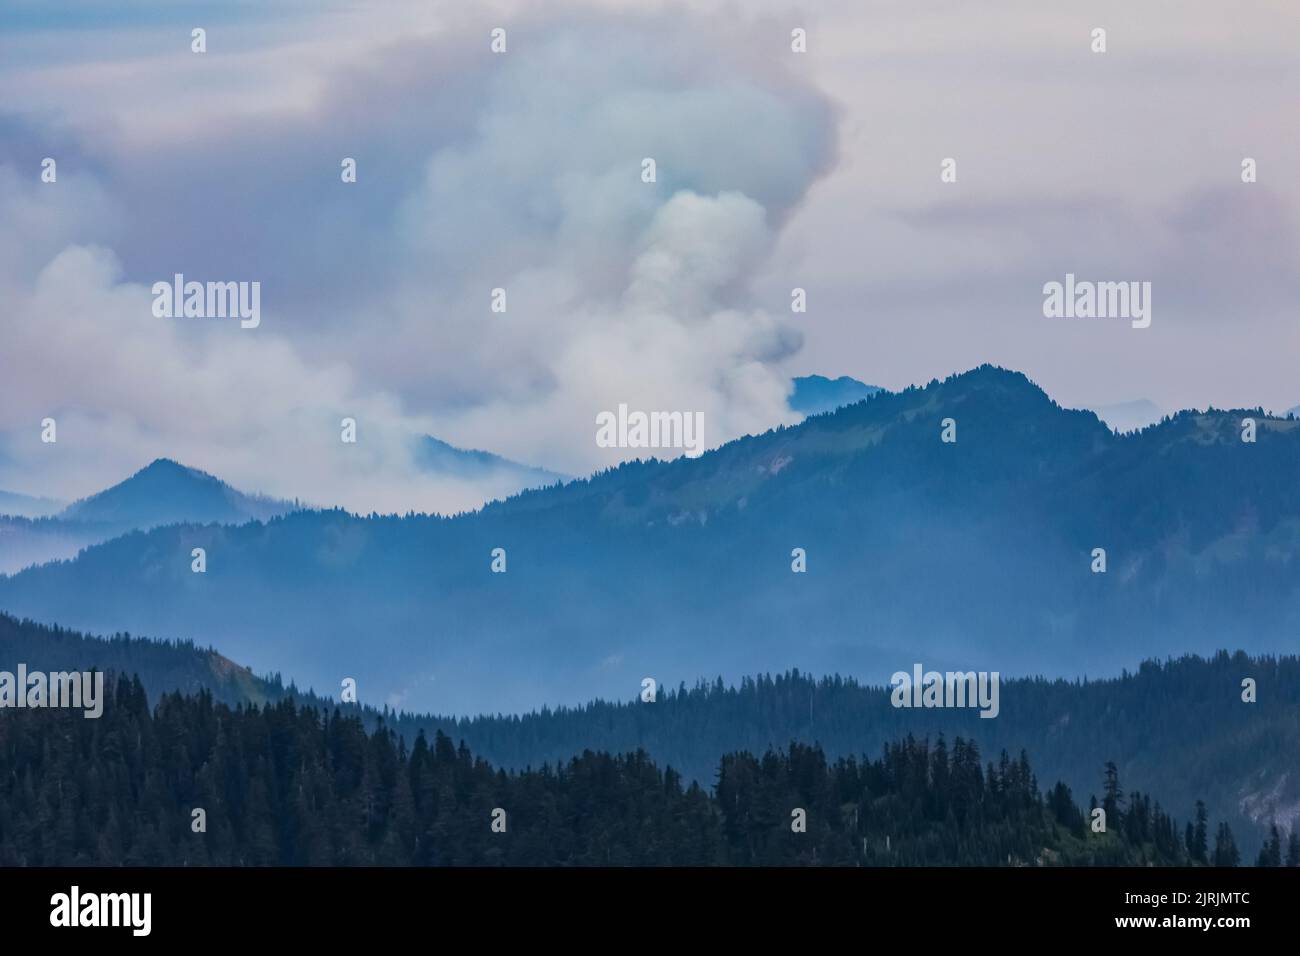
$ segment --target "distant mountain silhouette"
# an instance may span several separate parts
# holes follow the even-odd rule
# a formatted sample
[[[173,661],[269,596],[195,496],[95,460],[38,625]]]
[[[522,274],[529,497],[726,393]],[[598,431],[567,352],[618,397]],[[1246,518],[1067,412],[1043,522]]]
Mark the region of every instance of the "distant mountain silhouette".
[[[168,524],[240,524],[252,520],[264,520],[304,507],[297,503],[238,491],[212,475],[161,457],[120,483],[67,506],[59,502],[0,492],[0,574],[11,574],[29,566],[74,556],[84,548],[136,530],[142,531]],[[457,448],[436,438],[421,435],[414,448],[417,463],[430,474],[479,485],[487,498],[502,498],[530,488],[543,487],[567,480],[567,476],[517,463],[491,453]]]
[[[239,492],[213,476],[168,459],[158,459],[124,481],[45,516],[0,516],[0,574],[13,573],[26,567],[76,555],[83,548],[134,531],[142,531],[168,524],[242,523],[252,520],[262,520],[294,510],[298,506],[291,502]]]
[[[795,389],[788,402],[791,410],[807,415],[822,414],[861,400],[883,390],[877,386],[868,385],[848,376],[843,376],[832,380],[819,374],[794,378]]]
[[[1109,426],[1116,431],[1125,432],[1139,430],[1160,421],[1164,413],[1156,404],[1148,400],[1137,400],[1103,405],[1089,406],[1088,410],[1092,411]]]
[[[120,483],[89,497],[76,501],[59,514],[60,518],[73,521],[112,524],[143,530],[162,525],[177,523],[207,524],[212,522],[236,524],[251,520],[263,520],[295,509],[294,503],[262,496],[242,493],[211,475],[161,457]]]
[[[697,458],[632,462],[578,481],[521,494],[468,515],[359,518],[340,511],[299,512],[244,527],[171,526],[106,542],[68,561],[0,579],[0,607],[17,614],[88,630],[122,630],[203,641],[260,671],[280,671],[321,689],[354,677],[366,702],[452,713],[507,710],[627,695],[648,675],[666,686],[714,673],[730,678],[794,667],[881,683],[912,665],[1060,676],[1112,674],[1145,658],[1239,646],[1253,654],[1293,650],[1300,605],[1300,423],[1243,411],[1184,412],[1137,434],[1116,435],[1091,412],[1064,410],[1020,373],[985,366],[940,382],[871,398],[793,426],[734,441]],[[1240,419],[1248,413],[1259,421],[1257,443],[1240,441]],[[190,550],[207,548],[207,574],[191,574]],[[805,549],[807,572],[792,573],[793,549]],[[496,547],[506,551],[507,573],[490,570]],[[1106,549],[1106,573],[1092,573],[1095,548]],[[957,443],[941,442],[942,422],[953,418]]]
[[[31,518],[12,515],[0,515],[0,574],[11,574],[30,566],[74,556],[85,547],[116,537],[128,530],[122,526],[61,520],[56,517]]]
[[[462,449],[431,436],[421,436],[416,445],[416,461],[424,470],[442,475],[473,481],[492,478],[505,479],[515,485],[510,494],[532,488],[541,487],[567,480],[569,476],[518,463],[486,451]]]
[[[65,507],[67,503],[53,499],[27,495],[0,490],[0,516],[14,516],[30,518],[37,518],[53,515]]]

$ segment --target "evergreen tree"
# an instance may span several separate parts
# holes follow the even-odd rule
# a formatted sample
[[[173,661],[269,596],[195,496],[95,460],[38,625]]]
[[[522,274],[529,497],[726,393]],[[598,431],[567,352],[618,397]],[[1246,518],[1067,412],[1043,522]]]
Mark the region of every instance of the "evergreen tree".
[[[1185,862],[1174,821],[1146,794],[1134,792],[1121,824],[1094,835],[1063,782],[1042,794],[1027,755],[1004,752],[985,765],[974,741],[908,737],[886,744],[877,758],[842,757],[830,762],[820,746],[793,742],[781,750],[724,754],[712,794],[640,751],[619,755],[589,750],[565,762],[517,772],[496,768],[441,731],[407,741],[382,719],[369,728],[356,711],[316,709],[287,698],[264,706],[227,705],[208,693],[163,695],[151,711],[138,679],[106,680],[103,717],[93,721],[65,708],[6,709],[0,720],[0,865],[629,865],[1171,865]],[[489,826],[494,808],[507,809],[508,830],[497,834]],[[195,807],[206,812],[206,830],[196,833],[190,826]],[[1119,804],[1118,780],[1111,774],[1106,798]]]
[[[1265,867],[1279,867],[1283,865],[1282,850],[1280,832],[1275,822],[1270,827],[1269,838],[1261,850],[1256,862],[1256,866]]]
[[[1192,842],[1189,849],[1192,859],[1201,863],[1207,862],[1208,844],[1208,814],[1204,803],[1198,799],[1195,806],[1195,826],[1192,836]]]
[[[1217,867],[1234,867],[1240,865],[1240,855],[1230,828],[1226,822],[1220,822],[1216,836],[1213,865]]]
[[[1102,806],[1106,814],[1108,828],[1118,828],[1122,822],[1122,806],[1124,795],[1120,786],[1117,767],[1113,761],[1107,761],[1105,765],[1105,773],[1103,787],[1103,799]]]

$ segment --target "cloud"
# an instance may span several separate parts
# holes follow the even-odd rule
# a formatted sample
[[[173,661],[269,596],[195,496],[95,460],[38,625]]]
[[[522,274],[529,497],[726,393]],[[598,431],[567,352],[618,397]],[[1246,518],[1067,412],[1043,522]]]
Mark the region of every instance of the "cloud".
[[[241,331],[236,320],[154,318],[148,288],[120,281],[115,256],[103,247],[73,245],[53,257],[28,289],[5,289],[10,307],[3,338],[6,359],[6,395],[0,424],[6,431],[6,481],[69,498],[86,492],[87,474],[96,476],[92,488],[127,475],[154,457],[171,456],[257,490],[363,510],[401,510],[422,505],[450,509],[478,504],[478,489],[461,483],[437,481],[419,473],[409,456],[409,437],[428,428],[428,420],[406,414],[390,395],[359,389],[352,373],[344,365],[307,367],[284,339]],[[359,438],[355,446],[340,442],[340,420],[346,416],[359,420]],[[57,422],[58,442],[41,443],[39,422],[48,416]]]
[[[510,18],[508,55],[487,50],[489,20],[462,13],[417,37],[358,49],[312,77],[312,94],[265,109],[222,91],[240,83],[220,58],[188,62],[180,52],[138,57],[130,70],[100,67],[112,92],[95,117],[70,120],[79,137],[65,154],[79,158],[54,186],[38,184],[29,169],[0,166],[0,216],[30,223],[37,243],[0,245],[0,271],[13,312],[0,341],[13,370],[0,420],[8,438],[0,481],[27,488],[51,477],[48,448],[31,447],[40,417],[60,411],[58,494],[79,495],[165,454],[258,490],[362,509],[469,508],[501,488],[432,486],[410,459],[407,436],[415,430],[575,474],[631,453],[595,447],[595,415],[622,402],[649,410],[703,411],[708,444],[789,420],[781,362],[796,351],[801,337],[786,321],[789,297],[756,301],[750,286],[788,217],[835,158],[835,110],[729,19],[574,10]],[[198,280],[262,282],[263,323],[255,332],[216,320],[158,320],[149,314],[148,286],[177,272]],[[125,97],[153,84],[172,107],[167,120],[144,98],[142,116],[125,110]],[[349,458],[336,435],[342,415],[357,417],[362,439]],[[249,68],[272,76],[277,68],[266,47],[238,52]],[[358,183],[340,183],[339,161],[357,158]],[[507,289],[507,313],[488,310],[494,288]],[[658,182],[641,182],[641,161],[657,162]],[[284,56],[296,65],[313,59],[287,44]],[[178,95],[210,109],[174,109]]]
[[[707,445],[794,419],[786,405],[787,381],[775,365],[798,347],[799,334],[765,310],[728,307],[726,291],[771,247],[763,208],[738,192],[709,197],[679,191],[659,210],[634,243],[625,289],[607,301],[572,301],[527,309],[507,333],[493,338],[519,349],[511,364],[529,363],[539,386],[490,398],[449,420],[458,432],[492,435],[495,445],[512,448],[529,460],[579,462],[588,469],[612,462],[594,444],[596,414],[625,402],[632,409],[703,412]],[[562,283],[538,283],[548,289]]]
[[[594,444],[594,415],[625,400],[634,407],[704,412],[711,444],[786,420],[786,379],[776,365],[798,347],[799,335],[776,319],[789,300],[754,302],[748,284],[773,247],[775,232],[835,156],[834,112],[822,98],[772,63],[741,63],[717,42],[731,32],[676,18],[644,18],[512,28],[512,53],[483,61],[479,120],[433,152],[419,188],[401,204],[398,257],[406,263],[391,313],[405,320],[393,336],[411,341],[422,362],[394,370],[387,362],[388,339],[374,340],[358,360],[399,376],[404,393],[445,411],[446,429],[462,441],[474,436],[516,457],[573,472],[611,462]],[[489,292],[506,289],[508,313],[488,313]],[[656,162],[657,182],[641,182],[641,162],[648,157]]]
[[[991,20],[965,4],[822,4],[804,14],[780,2],[671,4],[650,0],[536,8],[513,0],[455,8],[418,2],[231,5],[209,22],[209,54],[190,55],[185,23],[209,8],[140,1],[124,25],[43,14],[27,1],[13,31],[0,31],[0,79],[21,119],[0,116],[0,216],[0,275],[21,301],[54,258],[71,247],[111,250],[120,284],[142,287],[180,271],[193,278],[262,281],[265,318],[253,341],[285,361],[286,391],[302,396],[319,375],[335,385],[315,406],[322,421],[342,403],[568,474],[609,463],[593,442],[595,413],[620,403],[705,412],[709,442],[782,422],[787,373],[847,374],[895,388],[988,361],[1024,369],[1067,404],[1104,404],[1141,394],[1169,410],[1188,405],[1293,405],[1300,186],[1285,173],[1300,141],[1286,110],[1300,71],[1287,46],[1300,12],[1277,4],[1228,27],[1211,0],[1145,7],[1104,1],[1093,14],[1011,0],[1012,16]],[[123,422],[123,456],[171,444],[207,451],[206,466],[239,465],[253,489],[283,478],[301,496],[336,494],[328,459],[280,462],[272,424],[249,449],[201,417],[172,431],[138,408],[112,405],[122,387],[95,371],[87,414]],[[1066,273],[1153,281],[1155,314],[1149,334],[1041,319],[1041,284]],[[209,346],[204,375],[238,391],[237,350],[214,330],[185,329],[174,341],[183,369]],[[31,386],[43,407],[61,400],[60,351],[23,356],[53,370]],[[1111,52],[1099,58],[1085,44],[1094,19],[1109,21]],[[57,190],[33,181],[42,155],[61,157]],[[301,427],[291,411],[263,402],[265,422]],[[793,23],[808,27],[809,54],[789,53]],[[343,156],[359,161],[359,182],[344,186],[337,176]],[[939,184],[938,161],[958,158],[958,184]],[[488,29],[506,26],[509,53],[490,53]],[[789,290],[807,288],[809,313],[790,316]],[[1239,182],[1244,155],[1259,159],[1260,182]],[[507,289],[508,312],[489,312],[491,289]],[[658,182],[640,182],[640,161],[655,158]],[[88,486],[113,475],[86,462]],[[405,501],[399,480],[382,500]]]

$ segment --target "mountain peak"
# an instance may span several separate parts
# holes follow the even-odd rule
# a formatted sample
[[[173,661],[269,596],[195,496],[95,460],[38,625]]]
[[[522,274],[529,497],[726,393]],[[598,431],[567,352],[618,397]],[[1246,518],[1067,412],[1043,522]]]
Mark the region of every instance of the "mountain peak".
[[[778,669],[796,658],[812,670],[887,674],[916,660],[1012,672],[1120,669],[1137,645],[1158,656],[1258,634],[1265,653],[1284,647],[1300,598],[1292,568],[1300,558],[1300,423],[1258,419],[1259,443],[1244,444],[1239,412],[1185,412],[1135,435],[1116,435],[1091,412],[1062,408],[1024,375],[991,365],[880,396],[796,424],[737,438],[696,458],[637,461],[559,486],[533,490],[460,516],[358,517],[342,512],[303,511],[291,519],[222,529],[222,569],[196,586],[185,557],[198,536],[191,527],[161,528],[87,548],[73,561],[0,578],[0,606],[21,616],[221,640],[224,652],[257,665],[285,662],[307,683],[323,686],[340,673],[409,705],[491,710],[636,689],[651,660],[671,660],[681,676]],[[517,587],[498,588],[485,559],[498,546],[508,550]],[[566,622],[561,637],[538,639],[538,622]],[[1091,571],[1095,548],[1106,549],[1110,577]],[[160,488],[207,486],[202,482],[170,480],[163,463]],[[356,653],[358,634],[370,632],[376,653]],[[1250,583],[1250,601],[1234,601],[1244,580]]]
[[[183,465],[175,460],[170,458],[161,457],[155,459],[135,474],[138,475],[153,471],[162,471],[169,470],[187,472],[193,472],[197,470]]]
[[[127,481],[145,478],[201,479],[224,484],[212,475],[201,470],[184,465],[173,459],[162,457],[155,459],[132,475]]]
[[[253,519],[265,519],[292,509],[288,503],[260,496],[250,496],[236,490],[212,475],[168,458],[157,458],[125,480],[105,490],[74,502],[61,513],[60,517],[79,521],[121,525],[141,529],[173,523],[241,523]]]
[[[1023,372],[985,363],[966,371],[953,374],[943,381],[942,385],[961,385],[977,387],[996,387],[1028,393],[1034,393],[1047,397],[1045,391],[1035,383]]]

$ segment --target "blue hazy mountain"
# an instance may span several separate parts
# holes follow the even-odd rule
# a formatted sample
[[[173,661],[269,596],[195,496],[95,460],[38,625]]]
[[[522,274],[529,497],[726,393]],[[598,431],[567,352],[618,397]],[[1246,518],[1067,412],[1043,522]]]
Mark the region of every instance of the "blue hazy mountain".
[[[646,676],[668,686],[714,673],[729,678],[796,667],[881,683],[913,665],[1060,676],[1113,674],[1144,659],[1237,646],[1253,654],[1294,650],[1300,603],[1300,423],[1247,412],[1260,421],[1257,443],[1240,441],[1241,411],[1183,412],[1137,434],[1117,435],[1091,412],[1063,409],[1020,373],[985,366],[923,387],[882,393],[803,423],[734,441],[694,459],[632,462],[585,479],[521,494],[468,515],[360,518],[340,511],[301,511],[246,526],[169,526],[107,542],[66,561],[0,580],[0,609],[89,631],[121,630],[199,641],[262,672],[280,671],[320,690],[354,677],[364,701],[450,713],[509,710],[633,694]],[[207,548],[207,573],[191,574],[190,549]],[[807,572],[792,573],[792,550],[806,552]],[[506,551],[507,573],[490,571],[496,548]],[[1091,573],[1096,547],[1106,550],[1106,573]],[[948,418],[955,422],[956,444],[939,440]]]
[[[297,506],[293,503],[260,495],[251,495],[238,491],[212,475],[161,457],[121,482],[101,492],[73,503],[58,515],[62,519],[75,522],[104,524],[143,530],[162,525],[177,523],[205,524],[210,522],[237,524],[252,520],[263,520],[292,510]]]
[[[817,374],[794,378],[794,390],[787,403],[792,410],[805,415],[818,415],[860,401],[883,390],[877,386],[868,385],[848,376],[831,379]]]
[[[0,515],[0,574],[11,574],[29,566],[74,556],[85,547],[114,537],[124,532],[122,526],[59,520],[56,516],[31,518],[18,515]]]
[[[168,524],[243,523],[252,520],[263,520],[295,509],[296,503],[240,492],[209,474],[168,459],[158,459],[125,480],[105,490],[43,516],[0,516],[0,574],[12,573],[26,567],[76,555],[83,548],[134,531],[141,531]]]
[[[1092,411],[1109,426],[1116,431],[1125,432],[1139,430],[1160,421],[1164,413],[1154,402],[1144,399],[1102,405],[1088,406],[1088,410]]]
[[[210,474],[165,458],[156,460],[119,484],[69,505],[48,500],[0,492],[0,574],[10,574],[35,564],[72,557],[85,547],[131,532],[171,524],[241,524],[251,520],[262,521],[300,508],[301,504],[239,491]],[[486,497],[501,497],[565,480],[566,476],[517,463],[488,452],[461,449],[432,437],[420,436],[413,447],[417,463],[430,474],[480,485]]]
[[[449,477],[471,481],[488,480],[502,480],[514,486],[511,493],[545,486],[568,480],[568,476],[512,461],[490,452],[459,448],[432,436],[422,436],[416,441],[415,454],[417,464],[426,471]]]
[[[46,517],[57,513],[66,506],[66,502],[48,498],[22,494],[0,490],[0,516],[12,516],[30,518]]]

